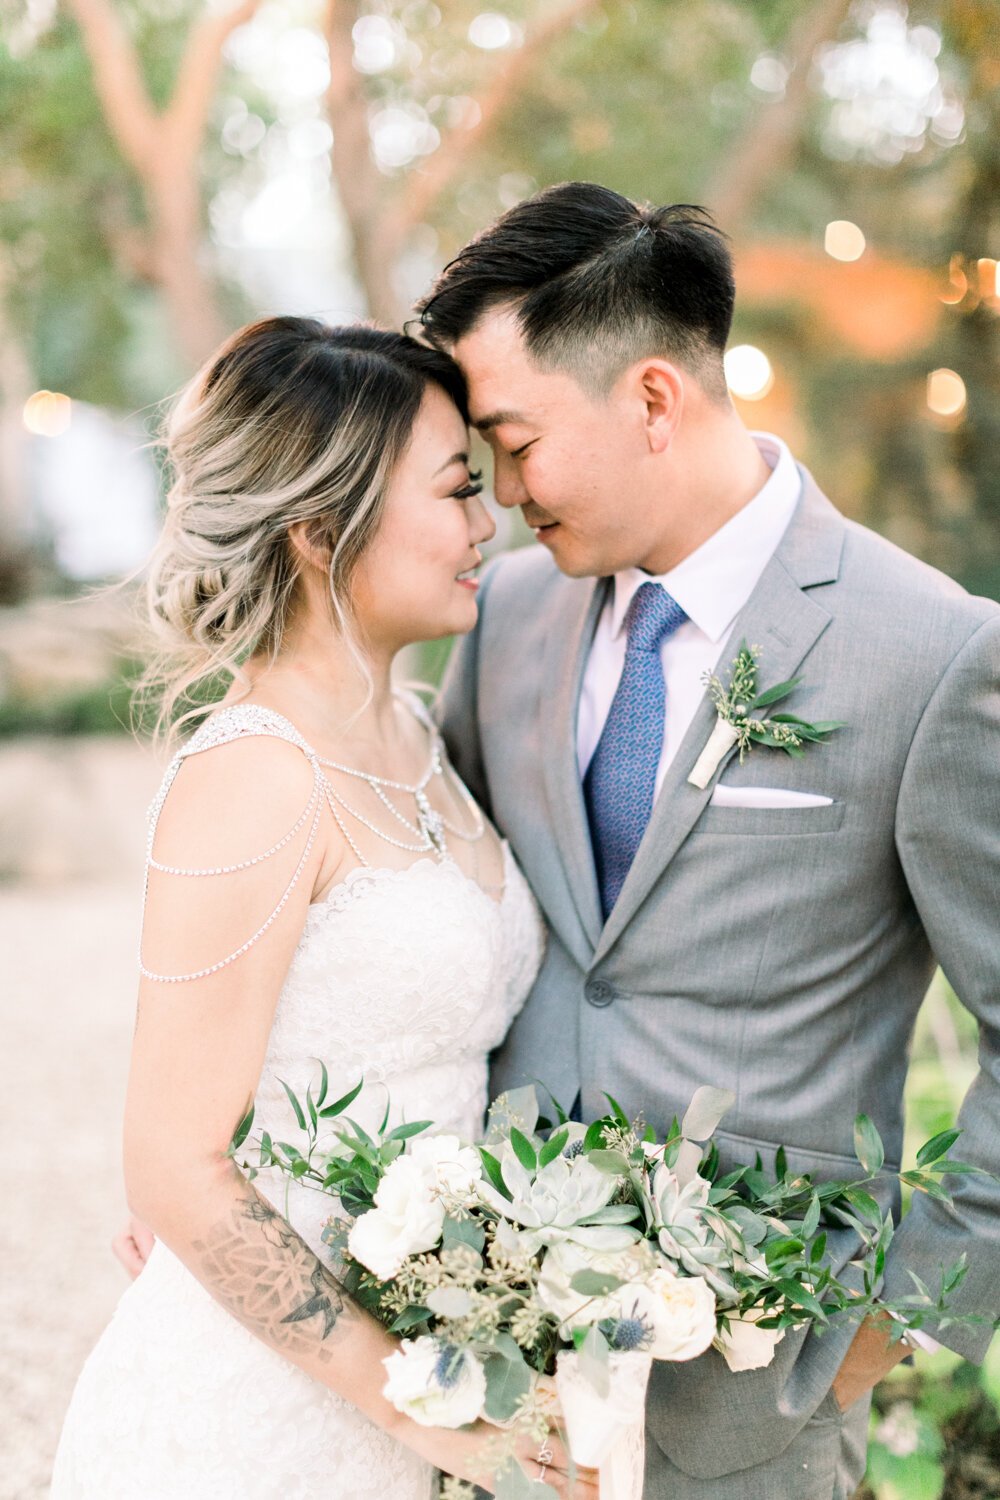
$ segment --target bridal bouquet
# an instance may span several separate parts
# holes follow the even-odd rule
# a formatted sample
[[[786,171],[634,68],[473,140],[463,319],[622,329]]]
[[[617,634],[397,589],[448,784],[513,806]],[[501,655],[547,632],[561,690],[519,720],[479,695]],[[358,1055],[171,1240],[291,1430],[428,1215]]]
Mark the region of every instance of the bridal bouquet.
[[[483,1418],[497,1426],[498,1500],[538,1500],[553,1490],[528,1478],[512,1454],[514,1430],[544,1438],[551,1418],[558,1419],[574,1462],[600,1469],[601,1500],[639,1500],[642,1490],[645,1391],[653,1359],[684,1361],[715,1347],[733,1372],[765,1366],[788,1328],[845,1315],[859,1319],[878,1306],[889,1307],[917,1327],[930,1316],[947,1324],[946,1303],[965,1273],[964,1260],[947,1269],[935,1296],[922,1282],[900,1303],[875,1298],[894,1226],[866,1187],[884,1167],[881,1141],[867,1116],[856,1119],[857,1178],[818,1184],[788,1171],[781,1151],[771,1177],[757,1165],[722,1174],[712,1135],[734,1096],[711,1087],[697,1090],[683,1119],[661,1140],[608,1097],[611,1113],[588,1125],[571,1122],[557,1104],[554,1121],[542,1117],[534,1087],[509,1091],[492,1104],[485,1140],[471,1144],[421,1121],[386,1130],[388,1111],[376,1140],[345,1113],[363,1086],[328,1105],[325,1066],[315,1098],[288,1095],[306,1140],[304,1150],[261,1134],[249,1175],[268,1167],[331,1196],[336,1207],[323,1233],[348,1291],[403,1340],[399,1351],[386,1360],[386,1395],[399,1410],[421,1424],[457,1427]],[[948,1156],[959,1132],[949,1130],[922,1147],[915,1170],[899,1174],[913,1189],[947,1199],[941,1176],[977,1170]],[[825,1264],[826,1226],[853,1228],[861,1245],[847,1282]],[[245,1146],[252,1125],[251,1109],[229,1149],[234,1156]],[[320,1136],[332,1120],[334,1148]],[[450,1479],[445,1494],[468,1492]]]

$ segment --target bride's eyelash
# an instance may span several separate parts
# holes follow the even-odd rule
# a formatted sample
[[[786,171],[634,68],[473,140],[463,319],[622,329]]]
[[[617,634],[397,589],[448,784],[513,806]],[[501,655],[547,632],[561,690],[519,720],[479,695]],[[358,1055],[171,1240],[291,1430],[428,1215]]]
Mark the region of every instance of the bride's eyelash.
[[[453,493],[453,497],[463,499],[470,498],[481,493],[483,489],[482,478],[482,470],[475,471],[469,470],[469,483]]]

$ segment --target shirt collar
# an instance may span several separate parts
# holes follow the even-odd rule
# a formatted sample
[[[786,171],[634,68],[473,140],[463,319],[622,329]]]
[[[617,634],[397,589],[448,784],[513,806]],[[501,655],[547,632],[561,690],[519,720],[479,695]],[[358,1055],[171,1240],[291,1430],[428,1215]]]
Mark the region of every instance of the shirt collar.
[[[629,604],[642,583],[658,581],[685,612],[689,619],[713,642],[720,641],[746,603],[788,526],[801,494],[801,476],[787,446],[781,439],[769,433],[751,433],[772,473],[756,496],[690,555],[666,574],[655,577],[633,567],[615,575],[611,619],[612,637],[622,632]]]

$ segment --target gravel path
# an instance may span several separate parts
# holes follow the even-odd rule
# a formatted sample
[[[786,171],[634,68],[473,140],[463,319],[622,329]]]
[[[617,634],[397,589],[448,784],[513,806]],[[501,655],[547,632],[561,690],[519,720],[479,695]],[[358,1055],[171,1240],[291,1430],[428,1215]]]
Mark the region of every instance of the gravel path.
[[[58,1432],[77,1373],[128,1280],[110,1252],[109,1240],[125,1218],[119,1141],[136,992],[135,956],[140,914],[144,813],[161,775],[159,759],[124,736],[105,739],[21,739],[0,744],[0,1045],[6,1214],[0,1220],[0,1500],[38,1500],[46,1494]]]
[[[0,1223],[0,1328],[0,1409],[4,1434],[0,1487],[1,1500],[36,1500],[45,1495],[59,1429],[77,1373],[125,1285],[125,1275],[111,1254],[108,1241],[125,1216],[120,1164],[120,1129],[135,996],[134,948],[139,917],[137,885],[125,883],[34,889],[28,887],[0,888],[0,951],[6,976],[0,989],[0,1033],[3,1037],[6,1211]]]

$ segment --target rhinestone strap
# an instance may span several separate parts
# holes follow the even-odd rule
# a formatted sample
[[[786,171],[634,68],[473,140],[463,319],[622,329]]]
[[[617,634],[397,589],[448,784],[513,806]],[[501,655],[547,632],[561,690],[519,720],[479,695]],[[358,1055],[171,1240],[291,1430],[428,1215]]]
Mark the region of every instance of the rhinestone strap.
[[[295,870],[278,903],[258,930],[233,952],[216,963],[186,974],[166,975],[150,971],[143,962],[140,943],[138,963],[141,974],[150,981],[161,983],[183,983],[206,977],[233,963],[252,947],[274,923],[286,905],[305,868],[319,829],[322,807],[323,776],[314,753],[292,725],[280,715],[257,705],[241,704],[220,709],[207,720],[170,763],[159,791],[150,809],[142,904],[142,914],[144,923],[151,869],[174,875],[201,878],[232,873],[249,868],[271,857],[288,844],[312,817],[306,844]],[[307,756],[313,771],[313,787],[305,808],[291,829],[271,848],[245,861],[229,865],[200,869],[165,865],[154,858],[153,847],[160,814],[181,766],[188,756],[238,739],[258,735],[272,735],[295,745]]]
[[[314,815],[305,847],[294,872],[279,901],[266,920],[249,939],[225,958],[200,970],[178,975],[163,975],[150,970],[144,965],[140,947],[139,958],[139,968],[142,975],[149,980],[161,983],[175,983],[188,982],[208,976],[236,961],[256,943],[272,925],[286,905],[303,872],[314,844],[320,821],[320,788],[318,780],[314,779],[313,790],[304,816],[299,821],[300,828],[310,810],[314,809]],[[142,911],[144,920],[148,888],[148,862],[144,885]],[[214,874],[215,870],[203,871],[183,871],[184,874]],[[317,779],[320,773],[315,767]]]
[[[185,868],[166,865],[158,861],[149,852],[148,859],[149,867],[161,872],[175,875],[196,877],[229,874],[247,869],[273,856],[286,846],[303,827],[309,814],[312,803],[309,803],[290,831],[268,850],[247,860],[234,864],[216,867],[198,868]]]
[[[209,976],[236,961],[272,926],[286,905],[303,872],[317,836],[324,800],[360,867],[371,868],[371,861],[363,854],[341,814],[345,813],[387,844],[410,853],[433,854],[439,860],[449,860],[445,830],[470,843],[482,838],[486,825],[482,813],[461,781],[451,774],[475,822],[471,834],[458,827],[431,806],[425,790],[434,776],[445,777],[441,743],[432,722],[423,711],[416,715],[431,734],[432,752],[429,767],[420,781],[413,786],[374,775],[318,756],[290,722],[277,712],[252,704],[235,704],[216,711],[176,755],[167,770],[164,781],[150,809],[142,906],[144,921],[151,870],[182,877],[207,878],[246,870],[277,854],[290,843],[312,817],[306,844],[295,870],[277,905],[257,931],[232,953],[212,965],[187,974],[165,975],[152,972],[143,963],[140,943],[139,968],[143,977],[158,983],[183,983]],[[188,756],[238,739],[257,735],[273,735],[297,746],[306,755],[314,772],[313,787],[308,803],[291,829],[268,850],[244,861],[215,867],[191,868],[168,865],[156,860],[152,852],[161,811],[182,763]],[[378,827],[344,799],[320,768],[324,765],[365,782],[394,818],[419,841],[413,844],[396,838]],[[413,824],[394,805],[385,788],[412,795],[417,809],[417,824]]]

